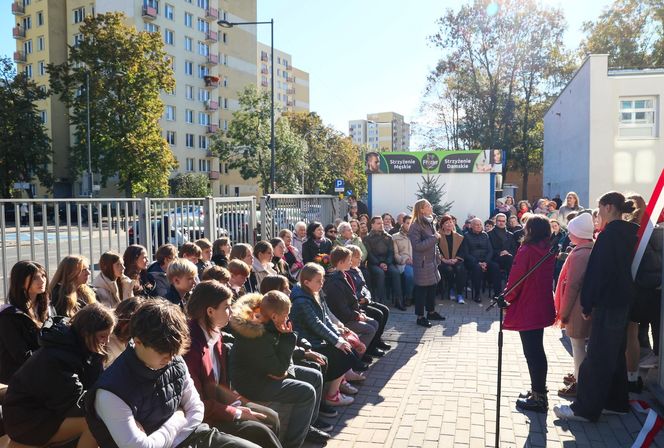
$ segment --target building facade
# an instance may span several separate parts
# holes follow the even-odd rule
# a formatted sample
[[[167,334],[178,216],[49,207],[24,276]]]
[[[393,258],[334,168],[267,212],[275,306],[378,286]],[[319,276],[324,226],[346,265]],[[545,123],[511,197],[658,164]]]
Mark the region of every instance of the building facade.
[[[607,191],[615,190],[627,193],[638,193],[648,200],[664,164],[664,141],[661,134],[664,124],[661,112],[661,102],[664,95],[664,69],[640,70],[613,70],[608,68],[608,55],[589,55],[545,115],[544,120],[544,167],[543,194],[552,197],[559,193],[563,197],[570,191],[578,192],[582,205],[594,207],[598,198]]]
[[[309,112],[309,74],[294,67],[292,63],[293,59],[291,55],[275,48],[274,51],[274,63],[275,75],[274,79],[275,89],[275,106],[279,111],[288,112]],[[259,42],[257,45],[257,84],[262,89],[269,92],[270,88],[270,71],[272,66],[270,58],[271,52],[270,46]]]
[[[173,173],[196,172],[208,176],[214,196],[237,196],[258,194],[256,181],[242,179],[237,171],[231,170],[210,152],[210,136],[219,130],[227,130],[233,111],[238,109],[238,93],[247,85],[256,83],[256,26],[238,26],[231,29],[219,28],[216,22],[222,18],[232,22],[256,21],[256,0],[17,0],[11,4],[17,25],[13,30],[17,50],[14,56],[18,69],[24,71],[40,85],[49,85],[45,67],[48,63],[59,64],[67,59],[68,45],[74,45],[80,37],[79,28],[85,16],[118,10],[126,15],[127,24],[139,30],[159,33],[163,38],[165,50],[172,59],[176,86],[175,93],[162,93],[165,109],[161,124],[163,133],[179,163],[179,168]],[[68,166],[69,148],[74,134],[68,123],[66,107],[56,98],[51,97],[37,104],[53,142],[54,154],[53,171],[56,182],[53,194],[57,197],[75,196],[84,193],[81,179],[71,179]],[[101,195],[114,195],[116,191],[104,191]]]
[[[383,112],[368,114],[366,120],[349,120],[349,134],[355,144],[360,145],[364,145],[371,149],[381,151],[408,151],[410,146],[410,124],[406,123],[402,115],[392,112]]]

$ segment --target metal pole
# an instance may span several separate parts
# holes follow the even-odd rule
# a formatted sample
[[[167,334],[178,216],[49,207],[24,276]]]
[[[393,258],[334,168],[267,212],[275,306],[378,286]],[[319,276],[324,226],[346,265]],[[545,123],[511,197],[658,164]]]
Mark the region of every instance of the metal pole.
[[[271,193],[275,194],[275,182],[276,172],[275,159],[276,155],[275,148],[275,135],[274,108],[275,110],[274,101],[274,39],[273,26],[274,20],[270,19],[271,35],[271,121],[270,125],[271,129],[271,140],[270,144],[271,154],[270,183]]]
[[[91,148],[90,127],[91,129],[90,120],[90,75],[89,71],[86,71],[86,103],[87,107],[86,130],[86,141],[88,156],[88,164],[89,184],[89,188],[88,195],[91,199],[93,196],[93,176],[91,158]]]

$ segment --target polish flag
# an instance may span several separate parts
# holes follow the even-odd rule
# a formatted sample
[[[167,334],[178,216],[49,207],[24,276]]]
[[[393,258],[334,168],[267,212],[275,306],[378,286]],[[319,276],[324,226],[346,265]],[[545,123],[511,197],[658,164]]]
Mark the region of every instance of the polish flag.
[[[646,210],[642,218],[639,229],[637,234],[638,240],[636,252],[633,260],[631,269],[633,279],[636,279],[639,266],[651,236],[656,225],[660,220],[662,212],[664,209],[664,169],[662,172],[657,183],[650,200],[647,205]]]
[[[645,448],[649,447],[658,433],[664,425],[664,421],[653,409],[649,409],[647,418],[642,429],[633,443],[632,448]]]

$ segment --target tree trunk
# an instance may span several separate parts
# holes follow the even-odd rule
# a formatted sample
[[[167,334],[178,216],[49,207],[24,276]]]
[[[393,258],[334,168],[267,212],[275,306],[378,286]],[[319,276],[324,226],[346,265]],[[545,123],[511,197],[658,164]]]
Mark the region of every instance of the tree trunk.
[[[527,167],[526,169],[522,169],[522,178],[523,182],[522,195],[522,199],[524,200],[528,200],[528,187],[529,173]]]

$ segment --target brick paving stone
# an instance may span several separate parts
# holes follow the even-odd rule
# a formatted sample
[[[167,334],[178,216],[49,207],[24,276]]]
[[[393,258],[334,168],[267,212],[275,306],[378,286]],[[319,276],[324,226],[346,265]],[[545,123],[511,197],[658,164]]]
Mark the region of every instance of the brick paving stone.
[[[416,326],[411,307],[407,313],[392,310],[384,337],[394,347],[382,358],[377,359],[368,371],[368,378],[361,386],[354,405],[339,409],[340,416],[330,420],[335,426],[328,447],[353,448],[381,446],[390,447],[489,447],[494,445],[495,427],[498,311],[485,312],[483,307],[473,304],[461,305],[438,301],[437,308],[448,319],[428,329]],[[558,421],[551,409],[546,415],[519,411],[514,406],[517,395],[531,388],[528,372],[518,333],[506,331],[504,340],[503,385],[501,404],[501,447],[623,447],[630,446],[645,421],[646,415],[633,413],[623,416],[604,417],[596,424]],[[546,328],[544,341],[549,367],[547,382],[549,389],[549,406],[570,403],[555,394],[562,385],[562,377],[574,368],[567,342],[558,328]],[[656,437],[652,446],[664,448],[664,431]],[[638,398],[652,401],[647,392]],[[306,443],[305,448],[317,447]]]

